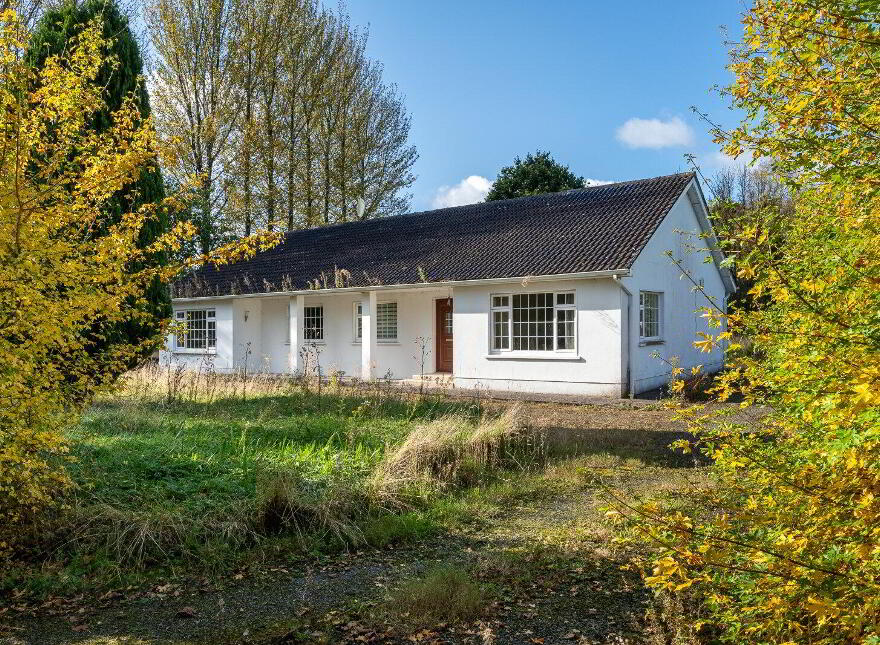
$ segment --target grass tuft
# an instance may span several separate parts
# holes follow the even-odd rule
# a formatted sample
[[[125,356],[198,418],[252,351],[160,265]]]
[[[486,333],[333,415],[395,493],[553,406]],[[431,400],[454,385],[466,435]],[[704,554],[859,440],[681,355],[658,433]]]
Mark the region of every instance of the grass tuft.
[[[495,416],[484,415],[477,424],[459,415],[447,415],[416,426],[399,445],[387,451],[375,470],[373,484],[377,491],[393,498],[415,490],[428,491],[466,487],[485,483],[490,473],[503,469],[525,470],[542,463],[546,452],[540,433],[533,432],[525,422],[520,406],[514,405],[502,414]]]
[[[466,570],[458,566],[446,564],[427,571],[423,576],[407,581],[393,593],[385,604],[384,609],[389,621],[410,629],[427,628],[443,624],[450,625],[471,622],[478,619],[485,611],[490,599],[489,590],[473,580]]]

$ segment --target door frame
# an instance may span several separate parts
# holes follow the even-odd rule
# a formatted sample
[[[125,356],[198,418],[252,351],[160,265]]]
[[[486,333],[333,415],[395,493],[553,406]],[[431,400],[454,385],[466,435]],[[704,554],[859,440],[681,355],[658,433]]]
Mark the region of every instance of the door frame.
[[[448,372],[441,372],[439,364],[440,358],[439,352],[440,342],[440,331],[438,325],[437,305],[439,301],[448,301],[452,304],[453,318],[453,326],[454,324],[454,312],[453,295],[441,297],[433,297],[433,310],[432,315],[434,331],[434,373],[445,373],[452,374],[454,370],[454,333],[453,336],[453,358],[452,365]]]

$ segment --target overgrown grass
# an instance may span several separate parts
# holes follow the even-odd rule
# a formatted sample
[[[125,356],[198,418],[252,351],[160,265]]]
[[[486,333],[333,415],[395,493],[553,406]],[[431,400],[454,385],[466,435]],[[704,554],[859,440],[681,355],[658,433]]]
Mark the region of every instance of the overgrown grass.
[[[456,512],[443,496],[476,483],[486,484],[507,468],[524,468],[541,460],[541,447],[512,409],[504,414],[487,414],[477,402],[418,397],[396,398],[379,389],[362,390],[309,388],[305,383],[261,376],[241,377],[150,368],[131,374],[121,392],[98,401],[69,432],[72,461],[67,466],[77,487],[60,512],[36,527],[18,561],[5,572],[0,589],[25,589],[38,594],[136,582],[175,569],[204,575],[234,569],[250,559],[336,549],[352,544],[381,545],[428,535],[436,526],[435,518]]]

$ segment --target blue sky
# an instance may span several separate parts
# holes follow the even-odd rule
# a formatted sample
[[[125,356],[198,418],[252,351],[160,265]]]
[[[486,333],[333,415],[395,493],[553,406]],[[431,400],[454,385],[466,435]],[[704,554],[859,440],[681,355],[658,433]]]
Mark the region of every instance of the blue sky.
[[[370,27],[369,54],[385,63],[385,80],[396,83],[405,95],[412,118],[411,140],[421,154],[415,168],[418,178],[412,190],[414,210],[479,200],[499,169],[516,157],[541,148],[589,179],[617,181],[672,173],[687,169],[683,154],[695,153],[709,173],[724,163],[702,124],[689,109],[694,104],[724,125],[733,125],[739,117],[710,86],[729,83],[725,39],[738,39],[743,4],[738,0],[593,2],[572,0],[405,2],[401,0],[349,0],[347,7],[354,24]]]

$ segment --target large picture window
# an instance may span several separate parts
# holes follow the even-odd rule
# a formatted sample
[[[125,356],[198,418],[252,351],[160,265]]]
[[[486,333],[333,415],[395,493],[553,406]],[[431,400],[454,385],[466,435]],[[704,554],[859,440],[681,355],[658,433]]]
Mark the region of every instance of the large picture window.
[[[306,306],[303,310],[303,338],[307,341],[319,341],[324,340],[324,319],[322,306]]]
[[[651,341],[660,340],[662,335],[662,293],[658,292],[654,292],[640,291],[639,307],[640,339],[644,341]]]
[[[491,346],[493,351],[535,351],[539,352],[558,351],[566,352],[575,350],[576,311],[573,292],[542,292],[522,294],[504,294],[492,295],[490,304],[491,328]]]
[[[181,310],[176,312],[175,317],[176,321],[184,326],[184,331],[176,336],[175,345],[177,349],[212,350],[216,348],[216,318],[214,309],[196,309],[192,310]]]
[[[376,309],[376,335],[377,341],[383,341],[387,342],[396,341],[398,336],[397,327],[397,302],[390,302],[388,303],[378,303]]]

